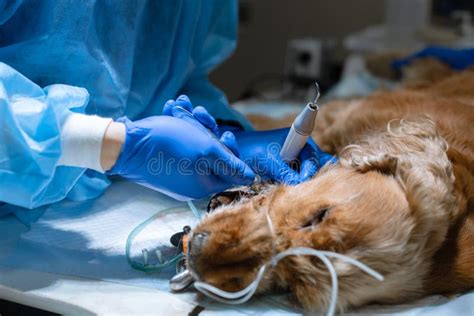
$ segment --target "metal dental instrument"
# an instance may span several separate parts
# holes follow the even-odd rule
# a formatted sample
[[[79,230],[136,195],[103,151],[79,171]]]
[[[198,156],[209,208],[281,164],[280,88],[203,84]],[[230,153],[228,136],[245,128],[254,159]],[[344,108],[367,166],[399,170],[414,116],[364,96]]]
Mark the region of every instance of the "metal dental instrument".
[[[289,162],[294,161],[306,143],[307,139],[311,134],[314,128],[316,118],[319,108],[317,102],[320,96],[320,91],[318,83],[315,81],[316,91],[315,99],[307,104],[303,110],[295,119],[291,127],[280,153],[281,156],[284,161]]]
[[[170,285],[170,289],[175,292],[181,291],[185,289],[195,282],[195,280],[190,271],[190,270],[186,269],[172,277],[169,284]]]

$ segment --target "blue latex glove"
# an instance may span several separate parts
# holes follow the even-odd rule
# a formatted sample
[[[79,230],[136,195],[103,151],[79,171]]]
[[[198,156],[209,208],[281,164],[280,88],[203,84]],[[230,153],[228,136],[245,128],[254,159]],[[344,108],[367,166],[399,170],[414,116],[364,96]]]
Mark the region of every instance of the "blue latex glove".
[[[280,152],[290,128],[283,128],[274,130],[262,131],[246,131],[234,132],[240,153],[240,158],[249,165],[250,165],[255,172],[264,178],[292,185],[300,183],[310,179],[319,169],[329,161],[334,161],[334,157],[321,150],[314,141],[310,138],[299,154],[297,160],[299,163],[299,171],[292,169],[289,165],[284,162],[280,156]]]
[[[449,65],[453,68],[458,70],[462,70],[474,64],[474,49],[455,49],[440,47],[432,46],[434,47],[429,47],[415,53],[405,58],[397,60],[392,63],[392,67],[398,70],[407,65],[413,61],[419,58],[431,57],[439,60]]]
[[[242,160],[252,167],[253,171],[265,179],[273,180],[288,184],[296,184],[307,180],[313,176],[319,169],[329,161],[335,158],[321,150],[314,141],[310,138],[298,156],[299,165],[300,165],[299,171],[294,170],[282,160],[279,154],[289,130],[287,127],[282,129],[263,131],[242,131],[244,130],[233,131],[236,139],[237,144],[232,143],[231,150],[238,151]],[[176,103],[167,103],[163,111],[164,115],[173,115],[174,108],[178,105],[187,109],[187,111],[192,111],[194,117],[217,135],[225,135],[226,127],[219,128],[214,118],[202,107],[193,108],[187,97],[181,95]]]
[[[154,116],[134,122],[125,117],[117,119],[126,125],[126,139],[116,164],[108,174],[117,174],[131,181],[159,191],[179,200],[185,200],[202,198],[210,194],[223,191],[234,185],[250,185],[256,176],[249,166],[235,156],[228,148],[236,148],[235,138],[231,132],[224,133],[220,140],[195,119],[189,121],[175,117],[180,115],[181,108],[174,107],[174,116]],[[175,105],[175,101],[168,101],[167,105]],[[178,105],[182,102],[178,100]]]

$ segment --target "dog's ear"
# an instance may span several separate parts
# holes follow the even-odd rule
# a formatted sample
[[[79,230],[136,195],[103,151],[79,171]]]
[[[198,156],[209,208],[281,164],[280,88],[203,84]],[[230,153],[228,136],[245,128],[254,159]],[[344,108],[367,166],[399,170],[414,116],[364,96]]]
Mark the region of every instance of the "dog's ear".
[[[377,170],[385,173],[394,174],[404,168],[409,167],[407,163],[415,164],[420,163],[427,163],[438,169],[444,170],[444,173],[452,175],[451,165],[446,155],[447,147],[447,143],[439,134],[433,121],[424,118],[414,121],[391,121],[388,125],[386,132],[371,135],[358,144],[350,145],[345,148],[341,154],[341,164],[347,167],[355,168],[359,171],[364,172],[372,170]],[[398,166],[402,163],[405,166]],[[394,126],[397,122],[398,126]]]
[[[450,217],[454,212],[456,204],[454,192],[454,177],[451,163],[447,156],[447,142],[439,135],[435,123],[428,119],[424,118],[413,121],[399,121],[389,123],[387,131],[382,133],[370,136],[359,144],[349,146],[342,151],[340,161],[343,166],[356,169],[361,172],[376,171],[382,172],[394,177],[401,186],[404,191],[412,213],[417,218],[418,232],[424,234],[433,234],[433,244],[440,244],[444,239]]]

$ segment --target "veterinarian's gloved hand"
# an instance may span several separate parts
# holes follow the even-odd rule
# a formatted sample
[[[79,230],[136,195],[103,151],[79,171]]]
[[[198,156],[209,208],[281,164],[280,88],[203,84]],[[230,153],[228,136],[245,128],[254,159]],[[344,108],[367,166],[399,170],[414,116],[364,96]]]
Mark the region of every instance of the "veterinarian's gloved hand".
[[[310,139],[301,152],[298,157],[300,167],[298,171],[294,170],[283,161],[279,154],[289,130],[288,128],[266,131],[244,131],[240,129],[224,126],[219,128],[214,118],[202,107],[193,108],[188,98],[183,96],[178,99],[176,103],[168,103],[163,110],[163,114],[168,115],[173,115],[174,108],[178,105],[185,108],[192,113],[196,119],[217,135],[224,135],[231,129],[235,135],[236,143],[228,142],[232,150],[239,153],[239,157],[250,166],[254,171],[265,179],[275,180],[279,182],[290,184],[296,184],[307,180],[312,176],[325,164],[335,158],[320,149],[314,141]]]
[[[283,128],[281,129],[262,131],[246,131],[234,132],[240,153],[240,158],[252,167],[255,172],[264,178],[292,185],[305,181],[311,178],[321,167],[334,158],[320,149],[314,141],[310,138],[298,156],[299,167],[299,171],[292,169],[289,165],[284,162],[280,156],[280,152],[290,128]]]
[[[155,116],[133,122],[124,116],[116,121],[125,123],[126,129],[126,138],[117,161],[114,166],[107,174],[112,175],[119,175],[131,181],[159,191],[179,200],[185,200],[201,198],[213,193],[224,191],[233,185],[246,185],[251,184],[255,177],[254,171],[241,160],[225,147],[236,148],[234,135],[229,132],[223,134],[221,138],[222,143],[197,121],[187,121],[173,116]],[[167,106],[176,103],[173,101],[168,101]],[[179,111],[178,107],[173,111]]]
[[[398,70],[405,66],[409,64],[413,61],[420,58],[430,57],[435,58],[449,65],[453,68],[458,70],[462,70],[474,64],[474,49],[470,48],[466,49],[454,49],[443,47],[433,46],[421,50],[405,58],[397,60],[392,63],[392,67]]]

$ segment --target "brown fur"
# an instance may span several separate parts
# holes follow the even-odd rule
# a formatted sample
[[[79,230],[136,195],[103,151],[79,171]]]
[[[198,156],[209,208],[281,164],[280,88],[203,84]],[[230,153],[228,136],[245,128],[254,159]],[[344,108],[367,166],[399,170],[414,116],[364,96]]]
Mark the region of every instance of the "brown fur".
[[[362,261],[385,276],[385,282],[377,281],[356,268],[337,260],[333,260],[339,276],[339,289],[338,306],[340,310],[373,302],[396,303],[435,293],[458,293],[474,288],[474,72],[465,72],[421,89],[378,93],[364,99],[324,106],[318,118],[314,137],[322,148],[341,157],[337,165],[324,167],[312,180],[292,187],[282,185],[270,187],[262,194],[220,207],[193,230],[192,236],[203,234],[207,236],[204,243],[190,252],[188,264],[202,280],[229,291],[240,290],[251,282],[260,266],[272,258],[273,254],[295,246],[303,246],[338,252]],[[329,301],[331,283],[328,272],[317,258],[301,256],[285,258],[267,274],[259,289],[260,294],[271,291],[289,291],[306,310],[325,310]],[[267,211],[276,230],[273,236],[265,220]]]

